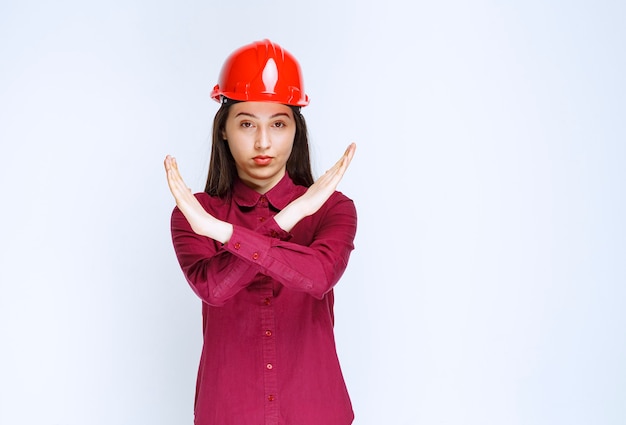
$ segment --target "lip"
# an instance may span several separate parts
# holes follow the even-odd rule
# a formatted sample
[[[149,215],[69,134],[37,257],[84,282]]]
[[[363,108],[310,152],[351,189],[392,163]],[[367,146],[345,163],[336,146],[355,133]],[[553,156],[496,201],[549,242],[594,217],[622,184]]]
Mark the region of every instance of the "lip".
[[[253,161],[258,165],[267,165],[272,161],[273,157],[269,156],[260,155],[255,157],[254,156]]]

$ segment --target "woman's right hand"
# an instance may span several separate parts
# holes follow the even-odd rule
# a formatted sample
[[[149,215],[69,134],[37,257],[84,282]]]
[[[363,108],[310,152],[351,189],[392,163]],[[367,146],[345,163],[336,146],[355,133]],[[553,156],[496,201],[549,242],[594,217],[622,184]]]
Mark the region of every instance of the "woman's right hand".
[[[177,205],[189,223],[193,231],[200,235],[206,236],[223,243],[227,242],[232,234],[233,230],[232,225],[222,221],[209,214],[202,206],[194,195],[189,187],[185,184],[179,171],[177,162],[173,157],[167,155],[164,162],[168,185]]]

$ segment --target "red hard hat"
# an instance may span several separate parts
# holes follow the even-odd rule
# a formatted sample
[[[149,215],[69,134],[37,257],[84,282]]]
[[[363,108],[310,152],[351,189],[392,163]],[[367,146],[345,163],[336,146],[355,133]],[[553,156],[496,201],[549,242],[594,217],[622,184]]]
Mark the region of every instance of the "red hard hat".
[[[295,106],[306,106],[309,102],[308,96],[304,92],[304,86],[301,70],[297,61],[291,54],[275,43],[266,39],[238,48],[226,60],[221,70],[218,82],[211,94],[212,99],[221,102],[222,97],[240,101],[266,101]]]

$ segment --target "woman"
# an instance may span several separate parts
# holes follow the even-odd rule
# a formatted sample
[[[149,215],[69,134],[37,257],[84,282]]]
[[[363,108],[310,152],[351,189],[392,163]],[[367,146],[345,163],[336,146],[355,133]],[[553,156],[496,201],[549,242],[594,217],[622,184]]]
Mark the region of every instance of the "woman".
[[[182,179],[175,159],[167,155],[165,162],[168,183],[177,205],[172,215],[171,228],[174,247],[182,270],[193,290],[202,300],[204,342],[197,380],[195,407],[195,425],[254,425],[258,424],[315,425],[345,425],[353,422],[353,413],[336,354],[333,331],[333,288],[346,268],[356,230],[356,212],[352,201],[335,190],[357,149],[352,143],[339,161],[313,184],[306,126],[299,109],[308,104],[298,63],[290,53],[268,40],[240,47],[226,61],[211,97],[222,103],[214,119],[212,152],[205,192],[193,195]]]

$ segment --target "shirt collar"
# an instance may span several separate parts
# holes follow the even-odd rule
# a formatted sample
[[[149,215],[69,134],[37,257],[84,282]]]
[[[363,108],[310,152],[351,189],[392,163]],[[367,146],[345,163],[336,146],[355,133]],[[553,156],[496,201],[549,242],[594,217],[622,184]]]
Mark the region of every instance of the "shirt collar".
[[[263,195],[257,192],[253,189],[247,186],[237,177],[233,187],[233,199],[240,207],[252,207],[256,205],[262,197],[265,197],[272,206],[280,210],[284,209],[294,198],[297,193],[297,187],[286,172],[282,179],[271,189]]]

